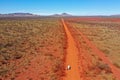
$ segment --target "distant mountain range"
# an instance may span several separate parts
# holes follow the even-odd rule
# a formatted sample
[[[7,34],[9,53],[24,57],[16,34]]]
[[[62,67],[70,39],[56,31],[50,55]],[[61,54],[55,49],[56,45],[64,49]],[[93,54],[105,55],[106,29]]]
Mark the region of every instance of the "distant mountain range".
[[[38,15],[37,15],[29,13],[10,13],[8,14],[0,14],[0,17],[29,17],[36,16],[40,16]]]
[[[113,17],[120,17],[120,14],[116,14],[118,15],[110,15]]]
[[[72,15],[67,13],[64,13],[60,14],[55,14],[50,16],[57,17],[65,17],[74,16]]]
[[[41,16],[45,16],[47,15],[37,15],[30,13],[10,13],[8,14],[0,14],[0,17],[34,17],[39,16],[37,17]],[[72,16],[72,15],[65,13],[61,13],[63,14],[57,14],[49,15],[46,16],[56,17],[61,17]]]
[[[0,17],[36,17],[45,16],[47,15],[38,15],[30,13],[10,13],[6,14],[0,14]],[[111,16],[104,15],[100,16],[102,15],[94,16],[95,15],[89,16],[80,16],[72,15],[67,13],[63,13],[61,14],[57,14],[49,15],[46,16],[54,17],[75,17],[73,16],[80,17],[116,17],[120,18],[120,15],[119,14],[115,15],[109,15]]]

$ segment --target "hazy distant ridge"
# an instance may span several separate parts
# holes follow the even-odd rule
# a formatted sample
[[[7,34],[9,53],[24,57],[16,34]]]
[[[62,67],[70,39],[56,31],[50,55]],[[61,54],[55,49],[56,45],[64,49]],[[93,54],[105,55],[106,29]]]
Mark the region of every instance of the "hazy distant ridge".
[[[77,15],[73,15],[66,13],[61,13],[63,14],[58,14],[48,15],[45,16],[57,17],[69,17],[73,16],[74,18],[74,16],[79,17],[116,17],[120,18],[120,14],[114,15],[96,15],[98,16],[94,15],[90,16],[91,15],[87,16],[89,15],[80,16],[80,15],[75,16]],[[0,14],[0,17],[35,17],[44,16],[46,15],[38,15],[30,13],[10,13],[6,14]]]
[[[73,16],[73,15],[67,13],[64,13],[60,14],[54,14],[50,16],[57,17],[62,17]]]
[[[38,15],[37,15],[29,13],[10,13],[6,14],[0,14],[0,17],[18,17],[16,16],[20,17],[24,16],[23,17],[27,16],[25,17],[34,16],[40,16]]]

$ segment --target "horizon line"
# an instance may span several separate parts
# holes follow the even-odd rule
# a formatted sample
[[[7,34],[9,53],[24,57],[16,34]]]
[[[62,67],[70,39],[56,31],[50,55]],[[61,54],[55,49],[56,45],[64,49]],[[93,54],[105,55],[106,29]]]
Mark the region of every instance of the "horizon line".
[[[12,12],[8,13],[0,13],[0,14],[4,14],[2,15],[7,14],[20,13],[27,13],[35,15],[37,15],[41,16],[39,15],[48,16],[57,14],[60,15],[64,13],[68,14],[72,16],[72,15],[75,16],[109,16],[116,15],[120,15],[120,14],[88,14],[90,15],[86,14],[78,14],[80,15],[76,14],[75,14],[68,12],[55,13],[46,14],[42,13],[41,14],[39,13],[27,12]]]

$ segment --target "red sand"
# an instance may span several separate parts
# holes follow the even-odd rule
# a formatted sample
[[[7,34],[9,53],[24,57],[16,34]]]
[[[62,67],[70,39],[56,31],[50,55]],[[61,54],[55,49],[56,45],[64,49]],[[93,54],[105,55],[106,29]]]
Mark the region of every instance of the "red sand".
[[[84,35],[82,35],[84,34],[76,29],[76,31],[80,34],[83,39],[92,50],[94,52],[107,64],[109,65],[114,75],[117,79],[118,80],[120,80],[120,69],[117,68],[117,67],[112,64],[113,63],[109,60],[110,59],[106,57],[104,53],[97,48],[89,39],[86,39],[88,38]]]
[[[67,50],[66,64],[66,68],[68,64],[72,66],[72,69],[69,71],[66,70],[65,73],[66,71],[66,77],[65,75],[64,80],[81,80],[83,79],[79,77],[83,74],[81,74],[79,73],[78,62],[78,53],[80,53],[78,47],[77,49],[76,40],[75,41],[73,36],[75,35],[71,35],[71,31],[70,33],[69,29],[73,29],[73,28],[71,28],[66,24],[65,23],[65,22],[62,18],[62,22],[64,26],[66,32],[67,38],[68,39],[67,42],[68,42],[67,47],[68,45]],[[109,58],[108,59],[102,51],[101,51],[88,39],[87,38],[84,34],[76,29],[74,29],[78,34],[79,33],[82,38],[86,43],[92,50],[95,54],[96,55],[100,57],[98,58],[101,58],[104,63],[108,64],[108,65],[111,69],[113,73],[113,75],[117,78],[115,79],[120,80],[120,69],[119,69],[115,66],[113,65]]]
[[[66,62],[66,68],[68,64],[69,65],[71,66],[71,70],[65,70],[66,76],[62,79],[65,80],[81,80],[80,77],[80,75],[78,67],[78,54],[79,52],[77,46],[76,48],[76,44],[69,30],[68,29],[68,28],[63,19],[62,20],[63,26],[64,26],[67,37],[67,49]]]

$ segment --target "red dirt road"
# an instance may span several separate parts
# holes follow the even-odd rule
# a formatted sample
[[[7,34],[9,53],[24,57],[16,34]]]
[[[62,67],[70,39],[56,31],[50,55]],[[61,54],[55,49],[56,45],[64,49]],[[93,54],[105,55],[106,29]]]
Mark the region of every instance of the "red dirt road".
[[[77,46],[76,48],[76,44],[73,37],[72,36],[68,28],[63,19],[62,18],[62,22],[67,36],[67,49],[66,62],[66,66],[65,64],[66,68],[68,64],[69,65],[71,66],[71,70],[65,70],[66,76],[62,79],[65,80],[81,80],[80,77],[80,75],[78,65],[78,54],[79,52]]]
[[[84,34],[76,29],[75,31],[79,33],[88,46],[92,49],[92,51],[96,53],[103,61],[104,62],[109,65],[113,73],[117,80],[120,80],[120,69],[119,69],[115,66],[113,65],[109,58],[105,56],[105,53],[104,53],[97,48],[92,42],[88,39],[87,38]]]
[[[75,46],[77,46],[75,41],[72,35],[71,34],[70,30],[69,32],[69,27],[68,27],[63,19],[62,18],[62,22],[64,26],[67,37],[68,40],[66,41],[68,42],[67,45],[67,49],[66,64],[66,68],[67,66],[67,65],[71,65],[72,69],[70,71],[68,70],[64,71],[66,72],[66,77],[65,75],[64,80],[82,80],[80,77],[80,75],[78,65],[78,55],[79,51],[77,47]],[[95,51],[95,55],[96,55],[100,58],[101,58],[104,63],[108,64],[108,65],[111,69],[113,73],[113,75],[117,78],[115,79],[120,80],[120,69],[119,69],[115,66],[113,65],[109,58],[105,56],[105,53],[104,53],[97,48],[83,33],[74,28],[77,33],[79,33],[82,38],[86,43],[92,50],[94,53]]]

